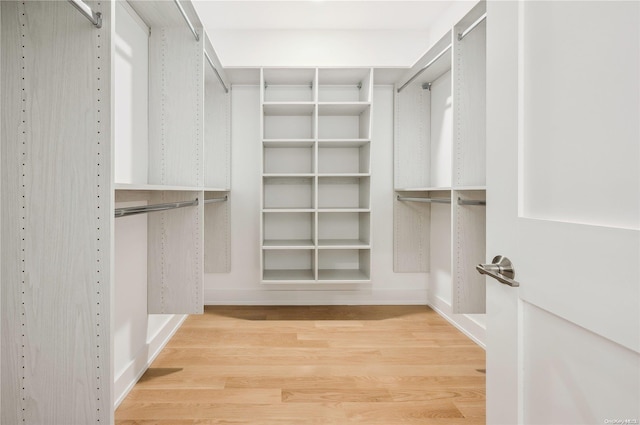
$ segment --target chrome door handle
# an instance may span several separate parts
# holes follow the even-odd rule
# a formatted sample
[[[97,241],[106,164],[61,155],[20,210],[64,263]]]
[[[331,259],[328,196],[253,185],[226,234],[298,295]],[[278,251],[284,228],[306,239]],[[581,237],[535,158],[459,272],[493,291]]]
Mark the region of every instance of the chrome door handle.
[[[514,287],[520,287],[519,283],[513,279],[515,276],[515,272],[511,262],[508,258],[498,255],[492,260],[492,264],[477,264],[476,269],[480,274],[487,275],[495,279],[504,284]]]

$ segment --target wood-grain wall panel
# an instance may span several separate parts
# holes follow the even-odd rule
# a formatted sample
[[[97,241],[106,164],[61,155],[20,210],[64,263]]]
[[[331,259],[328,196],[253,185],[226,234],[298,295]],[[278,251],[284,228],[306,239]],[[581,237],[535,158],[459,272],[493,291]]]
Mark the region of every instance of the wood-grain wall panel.
[[[185,26],[174,28],[151,28],[149,71],[150,69],[149,115],[149,184],[193,186],[203,186],[202,162],[203,158],[203,86],[204,82],[203,67],[203,37],[198,42]]]
[[[110,29],[113,4],[99,1],[88,3],[103,14],[103,29],[97,29],[66,2],[32,1],[26,2],[2,2],[2,195],[2,389],[1,422],[35,424],[50,423],[79,424],[112,422],[110,306],[111,296],[110,241],[113,205],[111,192]]]
[[[228,273],[231,269],[231,246],[230,223],[230,197],[227,201],[205,204],[204,209],[204,269],[206,273]],[[219,193],[211,198],[221,198],[223,195]]]
[[[197,314],[203,312],[203,256],[204,246],[202,233],[203,203],[198,205],[149,214],[148,219],[148,313]],[[176,192],[163,191],[150,194],[149,204],[159,204],[192,200],[198,198],[202,200],[204,192]]]
[[[430,204],[424,203],[400,201],[394,198],[393,220],[394,224],[394,272],[428,272],[430,268],[430,231],[431,211]],[[420,193],[402,192],[402,196],[424,196]]]

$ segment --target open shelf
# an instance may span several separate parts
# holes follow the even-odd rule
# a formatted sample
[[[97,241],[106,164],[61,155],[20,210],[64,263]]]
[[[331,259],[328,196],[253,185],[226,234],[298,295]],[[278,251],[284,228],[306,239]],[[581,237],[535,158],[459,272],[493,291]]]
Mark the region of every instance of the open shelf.
[[[291,249],[304,247],[309,248],[315,248],[315,214],[310,212],[263,212],[263,248],[268,249],[282,249],[288,247]]]
[[[263,90],[264,102],[311,102],[315,101],[313,88],[315,84],[316,72],[314,68],[291,69],[279,68],[264,68],[263,73],[264,83],[262,87]]]
[[[304,116],[313,114],[315,107],[315,103],[311,102],[292,102],[266,103],[263,104],[264,116]]]
[[[325,108],[319,108],[318,113],[318,139],[369,139],[370,135],[370,117],[371,107],[366,107],[360,111],[359,105],[357,108],[353,105],[344,108],[344,111],[340,111],[336,104],[331,105],[325,105]]]
[[[372,72],[370,68],[327,68],[318,70],[318,102],[366,102],[371,101]]]
[[[318,144],[318,174],[366,174],[370,172],[370,144],[367,142],[345,142],[329,143],[323,142]]]
[[[272,143],[263,145],[263,170],[264,174],[305,174],[314,173],[315,163],[315,151],[313,143],[308,143],[294,142],[292,143]]]
[[[314,177],[263,177],[264,209],[310,209],[314,208]]]
[[[330,281],[347,282],[370,281],[370,250],[366,249],[323,249],[318,251],[318,282],[325,282]]]
[[[263,139],[288,139],[303,140],[315,138],[315,104],[311,103],[274,103],[272,104],[263,104]]]
[[[370,213],[366,212],[320,212],[318,215],[318,248],[335,247],[358,247],[360,248],[369,247],[370,243]]]
[[[337,209],[346,208],[365,209],[369,208],[370,196],[370,177],[318,177],[318,208],[327,209]]]
[[[315,249],[299,249],[293,250],[289,249],[275,250],[269,250],[265,249],[262,251],[263,261],[263,269],[262,278],[264,282],[271,281],[275,282],[280,281],[315,281]]]
[[[331,116],[335,115],[358,116],[367,110],[371,106],[370,102],[320,102],[318,105],[318,112],[319,116]]]

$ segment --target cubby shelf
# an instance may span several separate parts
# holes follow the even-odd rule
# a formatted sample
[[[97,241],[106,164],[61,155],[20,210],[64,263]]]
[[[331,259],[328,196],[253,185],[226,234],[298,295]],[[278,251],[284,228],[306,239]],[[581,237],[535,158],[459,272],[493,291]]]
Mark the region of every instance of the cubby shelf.
[[[342,69],[299,69],[265,68],[261,70],[262,155],[261,266],[263,283],[348,283],[369,281],[370,255],[370,160],[372,92],[372,70],[368,68]]]
[[[452,190],[454,188],[450,187],[421,187],[417,188],[399,188],[393,189],[397,192],[447,192]]]

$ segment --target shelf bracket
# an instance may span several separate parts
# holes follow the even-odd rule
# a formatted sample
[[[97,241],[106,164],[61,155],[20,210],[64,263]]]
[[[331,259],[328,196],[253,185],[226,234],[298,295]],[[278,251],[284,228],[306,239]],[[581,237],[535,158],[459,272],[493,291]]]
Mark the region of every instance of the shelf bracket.
[[[357,86],[357,87],[359,90],[362,89],[362,82],[359,82]]]
[[[425,90],[429,90],[430,92],[432,84],[433,83],[428,82],[422,84],[422,89]]]

